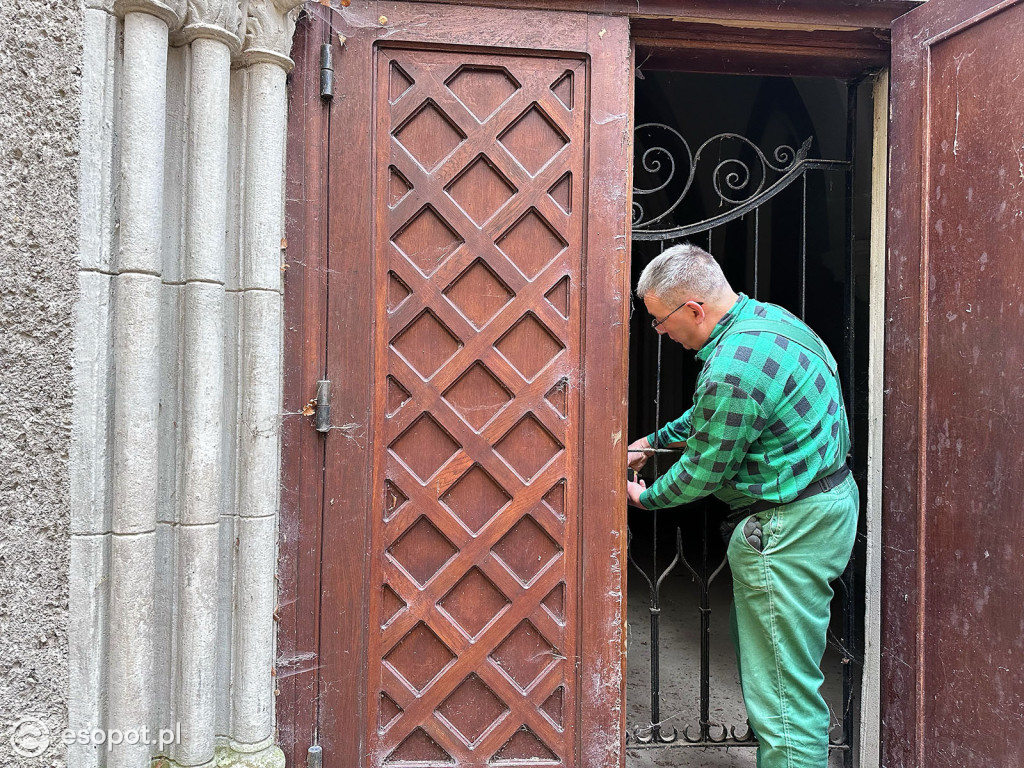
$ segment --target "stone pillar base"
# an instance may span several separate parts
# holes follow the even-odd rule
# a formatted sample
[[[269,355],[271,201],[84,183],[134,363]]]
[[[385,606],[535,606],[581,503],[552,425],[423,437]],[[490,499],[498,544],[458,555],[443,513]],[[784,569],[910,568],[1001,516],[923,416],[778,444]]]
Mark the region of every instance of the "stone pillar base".
[[[214,759],[200,766],[184,766],[166,757],[157,758],[153,763],[153,768],[285,768],[285,756],[283,750],[277,745],[272,743],[268,746],[260,745],[248,745],[232,743],[228,745],[216,746]],[[255,752],[248,748],[256,747]]]
[[[214,762],[215,768],[285,768],[285,754],[280,747],[272,743],[256,751],[248,751],[246,747],[259,746],[263,745],[246,745],[231,743],[230,745],[218,746],[215,750],[215,757]]]

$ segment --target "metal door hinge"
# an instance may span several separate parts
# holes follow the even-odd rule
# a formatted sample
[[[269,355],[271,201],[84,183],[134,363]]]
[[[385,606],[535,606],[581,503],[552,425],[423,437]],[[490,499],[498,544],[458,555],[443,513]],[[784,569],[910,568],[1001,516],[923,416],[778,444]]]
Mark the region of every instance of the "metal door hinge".
[[[322,768],[322,749],[319,745],[315,745],[308,748],[306,764],[307,768]]]
[[[314,414],[314,421],[315,427],[318,432],[327,432],[331,430],[331,380],[318,380],[317,385],[316,402]]]
[[[334,92],[334,72],[332,48],[330,43],[325,43],[321,45],[320,60],[320,95],[322,99],[328,100],[333,98]]]

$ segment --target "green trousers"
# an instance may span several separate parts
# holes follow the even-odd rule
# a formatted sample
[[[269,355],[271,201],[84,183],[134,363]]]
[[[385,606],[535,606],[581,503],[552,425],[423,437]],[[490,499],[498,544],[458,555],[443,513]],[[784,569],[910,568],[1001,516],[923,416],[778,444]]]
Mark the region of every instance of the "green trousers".
[[[852,475],[830,491],[757,514],[763,530],[763,552],[756,551],[742,535],[745,519],[736,527],[728,545],[728,558],[733,575],[734,599],[731,621],[733,641],[737,651],[742,691],[750,724],[760,743],[757,754],[757,768],[827,768],[830,712],[820,692],[824,677],[819,667],[824,653],[833,591],[830,582],[842,575],[850,557],[856,533],[859,504],[858,490]]]

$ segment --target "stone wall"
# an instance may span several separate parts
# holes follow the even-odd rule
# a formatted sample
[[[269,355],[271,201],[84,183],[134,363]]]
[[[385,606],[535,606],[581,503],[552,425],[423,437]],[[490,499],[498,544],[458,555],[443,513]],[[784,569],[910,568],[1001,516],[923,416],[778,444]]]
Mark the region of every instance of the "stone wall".
[[[0,673],[0,765],[13,766],[63,765],[66,753],[58,738],[40,759],[12,754],[11,729],[21,716],[38,716],[57,734],[66,727],[68,690],[69,452],[72,398],[72,320],[77,291],[78,224],[77,219],[78,132],[82,57],[82,8],[64,0],[5,0],[0,6],[0,431]]]

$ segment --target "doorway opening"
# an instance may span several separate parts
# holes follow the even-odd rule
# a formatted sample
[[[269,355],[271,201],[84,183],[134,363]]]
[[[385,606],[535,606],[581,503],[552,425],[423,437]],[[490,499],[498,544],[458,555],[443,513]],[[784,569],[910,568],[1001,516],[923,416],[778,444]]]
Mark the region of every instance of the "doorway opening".
[[[783,306],[807,321],[837,358],[851,428],[853,470],[862,491],[860,528],[851,564],[835,589],[823,692],[832,712],[830,766],[855,766],[863,664],[868,403],[868,355],[872,121],[871,80],[706,74],[643,70],[642,62],[636,81],[632,285],[651,258],[676,243],[692,242],[713,253],[736,291]],[[629,512],[627,704],[627,766],[753,766],[755,741],[748,730],[728,628],[731,581],[719,528],[727,507],[711,498],[674,510]],[[643,306],[637,303],[631,318],[629,439],[643,436],[688,409],[699,366],[692,353],[652,332]],[[643,470],[648,482],[676,458],[668,451],[656,455]]]

